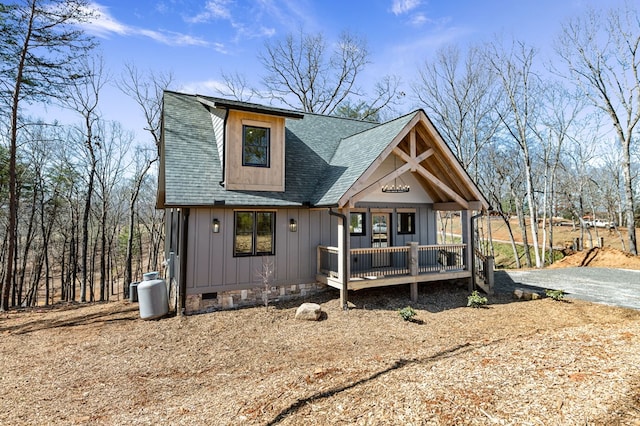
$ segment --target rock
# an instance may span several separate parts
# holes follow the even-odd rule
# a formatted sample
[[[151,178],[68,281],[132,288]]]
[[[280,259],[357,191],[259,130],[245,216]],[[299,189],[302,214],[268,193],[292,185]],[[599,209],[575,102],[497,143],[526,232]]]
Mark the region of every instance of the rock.
[[[531,300],[536,300],[540,298],[540,294],[530,291],[523,289],[515,289],[513,293],[515,298],[519,299],[523,299],[528,301]]]
[[[304,303],[299,306],[297,310],[295,315],[295,319],[313,321],[319,321],[321,314],[321,309],[320,305],[313,303]]]

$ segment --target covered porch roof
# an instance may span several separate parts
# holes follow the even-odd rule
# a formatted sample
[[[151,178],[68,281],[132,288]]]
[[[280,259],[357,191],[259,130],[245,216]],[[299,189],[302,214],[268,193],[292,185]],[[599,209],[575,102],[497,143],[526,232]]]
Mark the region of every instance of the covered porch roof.
[[[388,142],[372,162],[338,200],[338,208],[352,208],[364,198],[382,190],[383,186],[410,172],[431,199],[435,210],[490,210],[489,203],[437,131],[423,110],[418,110]],[[368,146],[367,141],[380,139],[380,127],[357,134],[345,141],[347,146]],[[382,176],[377,172],[384,161],[393,156],[398,167]]]

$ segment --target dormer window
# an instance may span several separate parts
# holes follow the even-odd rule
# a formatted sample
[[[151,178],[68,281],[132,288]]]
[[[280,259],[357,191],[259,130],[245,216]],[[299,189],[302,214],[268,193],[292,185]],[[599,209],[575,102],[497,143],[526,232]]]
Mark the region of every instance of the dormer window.
[[[243,125],[242,166],[261,167],[270,167],[270,129],[265,127],[260,127],[247,125]]]

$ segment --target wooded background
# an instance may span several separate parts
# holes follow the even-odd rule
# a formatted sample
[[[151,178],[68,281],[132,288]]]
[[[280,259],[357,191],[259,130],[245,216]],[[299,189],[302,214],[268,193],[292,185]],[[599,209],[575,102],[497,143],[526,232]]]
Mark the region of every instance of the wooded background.
[[[367,94],[361,89],[362,72],[370,62],[366,40],[345,31],[337,41],[328,42],[322,34],[297,33],[269,41],[258,55],[260,84],[252,88],[242,70],[221,73],[225,88],[212,95],[379,122],[422,107],[508,227],[508,217],[517,216],[519,227],[513,230],[525,244],[525,265],[540,267],[549,261],[554,242],[552,221],[562,217],[585,227],[585,219],[600,219],[627,230],[623,241],[625,250],[637,255],[636,232],[640,214],[637,201],[640,157],[637,125],[640,118],[640,14],[631,2],[621,9],[591,10],[564,23],[550,56],[542,57],[537,48],[516,39],[494,38],[464,49],[453,44],[439,50],[435,56],[422,59],[411,82],[392,75],[382,76]],[[106,70],[96,40],[84,33],[78,24],[92,19],[90,3],[83,0],[25,0],[0,3],[0,275],[2,286],[1,309],[65,301],[110,300],[124,285],[141,279],[142,273],[163,267],[163,211],[154,209],[162,94],[164,89],[178,89],[169,70],[143,71],[131,63],[118,70]],[[107,85],[114,85],[140,105],[147,137],[142,138],[100,112],[101,94]],[[74,123],[61,122],[53,113],[43,117],[31,116],[28,106],[46,103],[74,113]]]

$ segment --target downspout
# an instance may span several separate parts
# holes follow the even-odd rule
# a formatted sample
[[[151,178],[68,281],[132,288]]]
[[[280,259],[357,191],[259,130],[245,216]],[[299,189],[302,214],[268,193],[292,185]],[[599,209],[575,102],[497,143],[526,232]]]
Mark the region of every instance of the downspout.
[[[227,121],[229,113],[228,107],[225,111],[223,122],[223,128],[222,153],[221,163],[222,175],[222,179],[219,183],[220,186],[224,187],[225,183],[225,177],[226,155],[226,137]]]
[[[190,211],[189,207],[184,209],[182,227],[183,225],[182,240],[181,242],[182,248],[180,255],[180,273],[179,292],[180,308],[178,315],[182,316],[185,314],[186,298],[186,285],[187,267],[188,227],[188,222]]]
[[[343,239],[345,247],[349,237],[347,217],[344,214],[335,212],[329,207],[329,215],[341,218],[343,221]],[[346,301],[346,297],[348,290],[348,281],[349,279],[346,273],[346,267],[348,260],[348,254],[347,250],[343,250],[343,270],[342,285],[342,289]],[[346,302],[345,303],[342,310],[348,310],[348,306]]]

